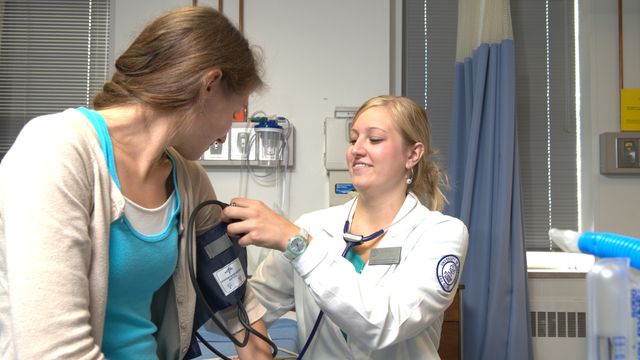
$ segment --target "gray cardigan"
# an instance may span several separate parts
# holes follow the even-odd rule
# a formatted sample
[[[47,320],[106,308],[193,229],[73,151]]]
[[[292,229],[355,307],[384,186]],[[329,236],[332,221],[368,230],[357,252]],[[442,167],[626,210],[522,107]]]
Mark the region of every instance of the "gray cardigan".
[[[78,110],[70,109],[61,113],[39,117],[27,123],[0,166],[0,359],[104,359],[101,350],[108,284],[110,223],[123,215],[124,199],[111,177],[96,133],[90,122]],[[173,276],[154,296],[152,307],[152,319],[158,327],[156,335],[159,359],[182,359],[191,342],[196,296],[189,279],[186,254],[188,217],[196,206],[203,201],[216,198],[208,176],[202,167],[181,157],[175,150],[169,149],[175,162],[181,206],[181,222],[178,264]],[[207,206],[197,214],[196,236],[220,222],[218,207]],[[252,322],[261,318],[265,310],[254,297],[248,286],[244,302]],[[233,308],[221,314],[232,332],[238,332],[241,328]]]

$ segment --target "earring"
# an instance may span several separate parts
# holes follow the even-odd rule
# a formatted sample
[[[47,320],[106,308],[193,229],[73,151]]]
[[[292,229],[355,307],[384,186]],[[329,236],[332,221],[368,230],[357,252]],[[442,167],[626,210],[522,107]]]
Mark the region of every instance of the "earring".
[[[201,107],[199,114],[201,116],[203,116],[203,110]]]
[[[413,167],[409,168],[411,169],[411,176],[410,178],[406,178],[406,183],[408,184],[408,185],[412,183],[413,175]],[[405,176],[406,177],[406,173]]]

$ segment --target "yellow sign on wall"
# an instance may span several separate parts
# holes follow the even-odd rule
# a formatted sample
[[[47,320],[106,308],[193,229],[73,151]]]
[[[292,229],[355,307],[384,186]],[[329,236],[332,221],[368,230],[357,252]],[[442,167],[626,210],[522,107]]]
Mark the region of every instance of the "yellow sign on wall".
[[[621,131],[640,131],[640,89],[621,89]]]

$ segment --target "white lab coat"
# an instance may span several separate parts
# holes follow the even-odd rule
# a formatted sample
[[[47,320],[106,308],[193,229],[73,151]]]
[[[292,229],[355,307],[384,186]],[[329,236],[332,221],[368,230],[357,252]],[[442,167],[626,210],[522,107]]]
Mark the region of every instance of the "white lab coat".
[[[324,318],[304,358],[309,359],[439,359],[437,352],[439,344],[444,312],[453,300],[464,262],[468,244],[468,231],[460,220],[429,210],[420,204],[403,219],[389,229],[377,248],[402,247],[400,265],[374,265],[366,264],[361,274],[356,273],[352,264],[341,256],[345,246],[342,234],[351,204],[350,203],[304,215],[295,224],[308,230],[313,240],[305,253],[291,262],[286,261],[278,251],[271,251],[264,262],[260,264],[250,282],[257,297],[268,310],[263,319],[268,327],[289,310],[296,309],[301,348],[307,340],[320,310],[325,312]],[[408,195],[395,220],[411,210],[416,200]],[[348,341],[343,337],[341,330],[348,334]],[[455,267],[455,257],[460,261]]]

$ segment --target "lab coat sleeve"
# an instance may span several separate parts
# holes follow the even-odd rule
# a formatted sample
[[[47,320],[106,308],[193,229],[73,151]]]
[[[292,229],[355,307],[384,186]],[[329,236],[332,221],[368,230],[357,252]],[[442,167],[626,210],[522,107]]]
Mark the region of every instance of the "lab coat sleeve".
[[[256,298],[267,308],[267,312],[263,318],[266,328],[270,327],[274,322],[287,312],[293,309],[295,305],[294,290],[293,269],[288,261],[282,258],[281,252],[275,250],[271,250],[263,262],[258,267],[249,282],[253,288]]]
[[[421,224],[398,236],[419,237],[418,241],[413,242],[412,248],[402,248],[403,253],[408,252],[399,265],[383,265],[369,266],[365,270],[380,271],[376,267],[385,266],[390,268],[376,283],[355,272],[352,264],[333,251],[329,251],[328,243],[317,232],[307,252],[292,262],[293,266],[303,279],[315,301],[328,317],[350,337],[373,349],[380,349],[411,338],[423,331],[436,319],[442,315],[454,298],[456,286],[447,292],[440,283],[437,274],[439,261],[448,256],[455,255],[460,261],[460,274],[466,253],[468,237],[466,226],[457,219],[440,215],[438,221],[432,224]]]
[[[99,345],[91,335],[89,274],[92,260],[92,248],[89,223],[92,216],[93,166],[81,153],[92,152],[84,147],[88,144],[65,141],[65,134],[43,119],[27,123],[9,155],[4,158],[0,175],[3,187],[4,201],[0,203],[0,224],[4,229],[5,252],[0,259],[0,271],[7,282],[1,285],[2,302],[0,306],[3,318],[10,313],[9,327],[1,337],[3,342],[9,337],[13,344],[2,344],[2,351],[15,351],[15,358],[34,359],[103,359]]]

